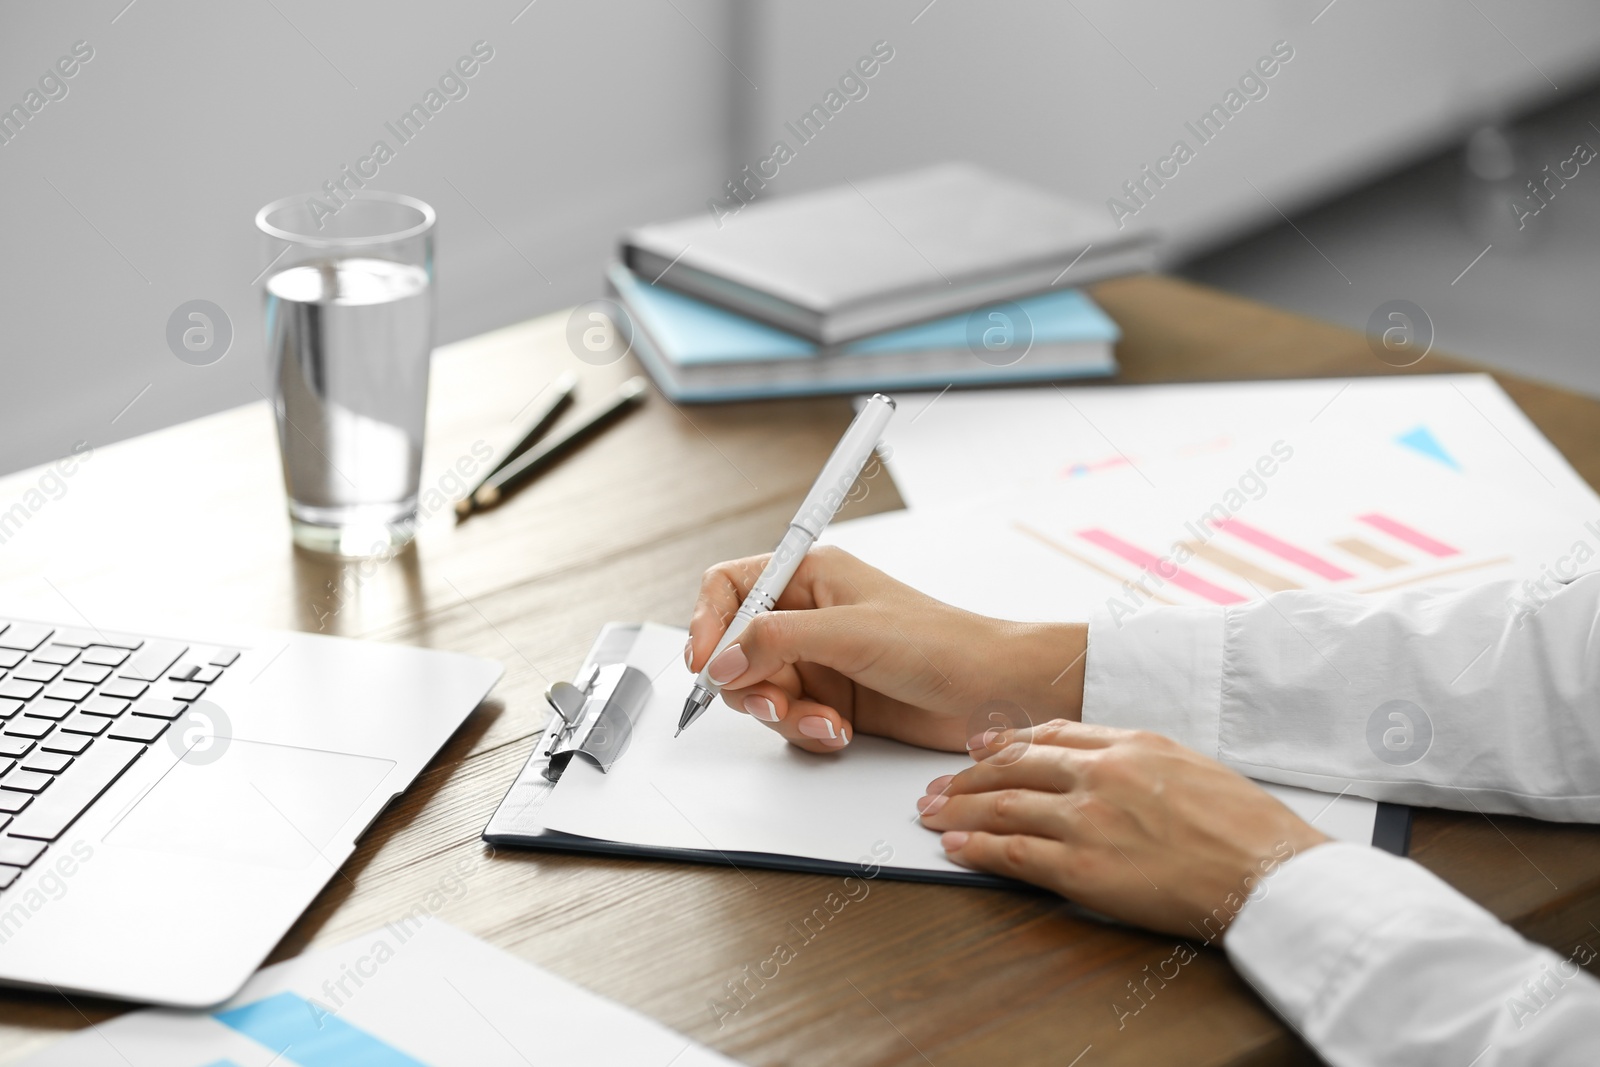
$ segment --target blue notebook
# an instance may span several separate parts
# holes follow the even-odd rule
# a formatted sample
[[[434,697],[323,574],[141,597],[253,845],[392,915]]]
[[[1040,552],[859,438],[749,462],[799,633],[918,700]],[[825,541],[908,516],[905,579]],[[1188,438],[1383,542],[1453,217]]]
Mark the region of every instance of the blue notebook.
[[[1059,290],[887,332],[836,347],[819,347],[810,341],[676,291],[652,285],[618,264],[608,270],[608,284],[632,316],[634,351],[665,394],[675,400],[702,402],[773,397],[1055,380],[1114,374],[1117,368],[1112,349],[1120,334],[1116,325],[1080,290]]]

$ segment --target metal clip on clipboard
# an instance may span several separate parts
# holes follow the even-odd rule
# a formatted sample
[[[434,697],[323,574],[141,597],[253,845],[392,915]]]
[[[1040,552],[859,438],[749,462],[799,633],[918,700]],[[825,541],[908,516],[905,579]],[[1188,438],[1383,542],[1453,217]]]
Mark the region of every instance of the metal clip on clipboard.
[[[649,700],[652,684],[649,676],[626,663],[642,627],[638,624],[612,623],[605,625],[572,684],[555,683],[545,695],[553,710],[518,775],[483,832],[490,844],[592,850],[579,839],[545,829],[541,811],[573,757],[579,754],[606,773],[624,753]]]
[[[547,690],[546,697],[554,713],[537,750],[545,756],[544,777],[551,782],[557,782],[573,757],[581,754],[605,773],[628,747],[637,720],[648,700],[652,682],[641,670],[620,662],[606,663],[592,662],[575,683],[556,682]]]

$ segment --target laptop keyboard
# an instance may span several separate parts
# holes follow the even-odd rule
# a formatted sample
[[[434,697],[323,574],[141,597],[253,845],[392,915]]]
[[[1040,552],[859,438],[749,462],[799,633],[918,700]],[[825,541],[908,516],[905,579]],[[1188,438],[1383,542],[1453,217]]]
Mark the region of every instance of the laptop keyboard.
[[[239,658],[236,650],[214,646],[190,646],[176,641],[0,619],[0,892],[11,885],[154,743]]]

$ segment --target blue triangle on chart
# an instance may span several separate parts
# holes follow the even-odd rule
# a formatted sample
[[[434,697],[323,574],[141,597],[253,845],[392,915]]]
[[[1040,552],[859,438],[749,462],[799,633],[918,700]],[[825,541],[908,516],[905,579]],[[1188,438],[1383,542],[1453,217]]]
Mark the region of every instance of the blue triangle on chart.
[[[1454,470],[1461,470],[1460,464],[1442,445],[1427,426],[1419,426],[1396,437],[1397,442],[1416,451],[1421,454],[1444,464]]]

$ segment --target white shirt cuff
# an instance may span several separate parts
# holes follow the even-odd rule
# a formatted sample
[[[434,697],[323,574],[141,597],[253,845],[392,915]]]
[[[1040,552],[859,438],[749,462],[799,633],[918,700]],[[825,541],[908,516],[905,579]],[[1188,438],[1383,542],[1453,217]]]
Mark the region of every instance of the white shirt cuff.
[[[1373,995],[1374,973],[1403,961],[1407,953],[1398,944],[1410,938],[1441,953],[1437,938],[1465,947],[1471,942],[1460,934],[1465,930],[1503,944],[1499,948],[1527,954],[1530,948],[1489,914],[1417,864],[1368,846],[1329,841],[1291,858],[1266,879],[1239,912],[1225,935],[1224,946],[1235,967],[1277,1010],[1319,1044],[1329,1019],[1343,1016],[1351,1001]]]
[[[1225,612],[1214,608],[1186,607],[1150,608],[1115,622],[1106,612],[1097,612],[1090,620],[1082,715],[1083,722],[1154,731],[1212,758],[1218,758],[1224,623]]]

